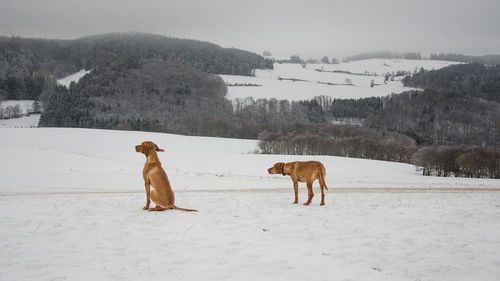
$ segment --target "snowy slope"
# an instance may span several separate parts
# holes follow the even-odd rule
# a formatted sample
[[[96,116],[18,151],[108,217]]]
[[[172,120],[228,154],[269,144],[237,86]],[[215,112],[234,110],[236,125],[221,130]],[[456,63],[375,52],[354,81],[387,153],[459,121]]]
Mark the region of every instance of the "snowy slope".
[[[0,273],[1,280],[326,280],[497,280],[500,275],[500,192],[492,189],[500,187],[500,180],[421,177],[411,165],[336,157],[281,156],[253,154],[257,141],[184,136],[154,133],[61,128],[0,129]],[[134,150],[134,146],[144,140],[152,140],[167,151],[158,154],[176,193],[176,204],[181,207],[196,208],[199,213],[187,213],[179,211],[151,212],[143,211],[145,198],[141,172],[145,158]],[[315,197],[311,206],[293,205],[291,180],[280,175],[268,175],[266,171],[275,161],[318,159],[326,165],[327,174],[326,206],[319,207],[319,196]],[[305,202],[306,192],[301,184],[299,200]],[[414,188],[435,188],[431,193]],[[471,187],[481,187],[487,190],[471,191]]]
[[[401,77],[395,77],[394,81],[384,82],[384,74],[394,74],[400,71],[412,73],[423,68],[427,70],[439,69],[457,63],[453,62],[422,60],[401,60],[371,59],[337,64],[308,64],[304,69],[300,64],[274,63],[274,70],[255,70],[255,77],[227,75],[220,75],[228,85],[241,84],[251,84],[255,86],[229,86],[227,98],[233,100],[237,98],[253,97],[254,99],[263,98],[270,98],[294,100],[312,99],[316,96],[324,95],[334,98],[360,98],[376,96],[384,96],[394,93],[399,93],[413,89],[402,86]],[[346,85],[346,79],[350,79],[353,85]],[[372,79],[378,86],[370,87]],[[331,71],[342,71],[351,73],[335,73]],[[305,81],[292,81],[283,79],[297,79]]]
[[[72,81],[76,83],[84,76],[89,73],[90,73],[91,70],[87,70],[83,69],[82,70],[57,80],[57,84],[64,86],[68,88],[69,88],[70,85]]]
[[[497,180],[432,177],[422,177],[413,165],[390,162],[326,156],[293,156],[252,154],[257,150],[257,142],[253,140],[241,140],[220,138],[194,137],[156,133],[83,129],[53,128],[38,128],[34,129],[1,129],[0,152],[2,159],[0,163],[0,193],[68,191],[74,189],[82,191],[142,191],[141,169],[145,161],[144,156],[135,152],[134,146],[145,140],[152,140],[166,151],[159,156],[172,179],[173,187],[178,190],[249,189],[289,189],[292,181],[280,175],[268,175],[266,169],[276,162],[288,162],[296,160],[319,160],[325,164],[327,171],[326,181],[328,186],[334,188],[380,188],[435,187],[464,188],[477,187],[486,188],[498,186]],[[29,170],[30,177],[22,176]]]

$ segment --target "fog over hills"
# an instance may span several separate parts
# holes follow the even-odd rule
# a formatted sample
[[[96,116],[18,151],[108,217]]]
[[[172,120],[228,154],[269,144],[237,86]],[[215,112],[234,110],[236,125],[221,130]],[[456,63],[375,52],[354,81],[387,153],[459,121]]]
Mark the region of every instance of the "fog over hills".
[[[259,1],[228,0],[206,1],[199,0],[187,1],[178,0],[137,2],[131,0],[89,1],[60,0],[32,1],[3,0],[0,5],[0,35],[30,37],[73,39],[88,35],[112,32],[134,31],[147,32],[183,38],[192,38],[217,43],[224,47],[234,47],[260,53],[268,49],[273,55],[287,56],[298,53],[307,58],[326,56],[342,57],[368,51],[387,50],[398,52],[414,51],[424,54],[437,53],[462,53],[472,55],[496,54],[500,49],[500,21],[497,14],[500,9],[500,2],[493,0],[463,1],[441,1],[423,0],[416,3],[395,0],[373,1],[368,0],[338,1],[317,0],[313,1]]]

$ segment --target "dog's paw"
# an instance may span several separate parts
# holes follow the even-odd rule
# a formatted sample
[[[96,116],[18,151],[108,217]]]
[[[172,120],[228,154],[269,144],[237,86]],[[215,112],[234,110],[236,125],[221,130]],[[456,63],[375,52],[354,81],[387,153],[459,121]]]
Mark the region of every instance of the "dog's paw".
[[[145,206],[141,209],[146,210],[150,209],[149,208],[149,206]]]

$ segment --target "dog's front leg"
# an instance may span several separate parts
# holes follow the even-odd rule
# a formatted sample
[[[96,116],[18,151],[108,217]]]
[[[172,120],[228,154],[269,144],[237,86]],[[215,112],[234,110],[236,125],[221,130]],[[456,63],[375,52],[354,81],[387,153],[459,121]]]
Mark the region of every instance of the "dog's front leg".
[[[307,182],[308,196],[308,200],[303,204],[305,205],[309,205],[311,202],[314,195],[312,187],[312,182]]]
[[[293,182],[294,184],[294,191],[295,199],[293,203],[293,204],[297,204],[298,202],[298,182],[294,180]]]
[[[146,205],[144,208],[143,206],[143,210],[148,210],[150,205],[150,185],[149,181],[145,181],[146,196],[147,198]]]

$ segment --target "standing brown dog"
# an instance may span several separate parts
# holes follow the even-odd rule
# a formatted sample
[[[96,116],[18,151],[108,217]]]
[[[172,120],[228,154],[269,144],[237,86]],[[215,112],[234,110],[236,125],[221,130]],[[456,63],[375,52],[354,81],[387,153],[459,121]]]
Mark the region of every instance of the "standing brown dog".
[[[269,174],[276,174],[289,175],[293,181],[294,187],[295,199],[294,204],[298,204],[298,182],[306,182],[308,190],[308,199],[303,205],[309,205],[314,195],[312,187],[312,182],[318,179],[320,184],[322,196],[320,205],[324,205],[324,188],[328,190],[325,181],[325,177],[326,171],[322,163],[317,161],[312,161],[302,162],[296,161],[298,162],[282,163],[282,162],[274,164],[273,167],[269,168],[268,171]]]
[[[147,198],[146,205],[142,210],[157,211],[162,211],[168,209],[175,209],[185,211],[196,211],[198,210],[180,208],[174,205],[175,199],[174,193],[171,187],[166,173],[162,167],[156,152],[162,152],[165,150],[158,148],[159,147],[151,141],[146,141],[135,147],[136,151],[145,154],[146,158],[146,162],[143,171],[143,176],[145,184],[146,194]],[[149,208],[150,204],[150,199],[156,204],[155,208]],[[151,192],[150,190],[150,186],[154,188]]]

